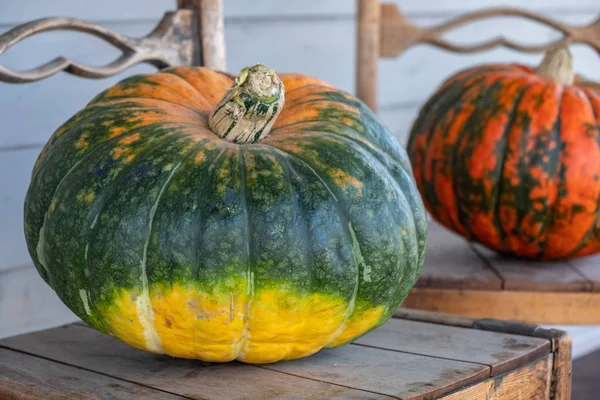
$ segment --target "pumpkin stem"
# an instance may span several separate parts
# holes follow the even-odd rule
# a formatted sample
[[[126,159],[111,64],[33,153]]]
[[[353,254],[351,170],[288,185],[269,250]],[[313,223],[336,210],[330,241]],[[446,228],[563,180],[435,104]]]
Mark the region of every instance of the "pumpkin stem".
[[[253,66],[242,69],[234,84],[220,101],[209,118],[209,126],[214,133],[224,139],[234,143],[253,143],[268,135],[284,104],[284,86],[275,71],[260,64]]]
[[[575,75],[573,69],[573,58],[567,47],[563,47],[555,49],[547,51],[540,65],[537,69],[537,73],[541,76],[547,79],[552,80],[560,84],[571,85],[574,83]]]

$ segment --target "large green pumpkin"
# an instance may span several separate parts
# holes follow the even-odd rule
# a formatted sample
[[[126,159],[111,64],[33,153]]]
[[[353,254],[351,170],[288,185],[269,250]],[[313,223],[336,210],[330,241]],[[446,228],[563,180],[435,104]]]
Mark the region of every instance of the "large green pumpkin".
[[[41,276],[75,314],[93,327],[138,348],[152,352],[211,361],[239,360],[256,364],[306,356],[323,348],[345,344],[387,320],[406,296],[422,267],[426,237],[424,208],[416,188],[406,154],[376,117],[358,100],[318,80],[298,74],[279,75],[259,65],[242,71],[235,82],[230,76],[204,68],[173,68],[156,74],[133,76],[104,91],[54,133],[36,162],[25,204],[25,228],[29,251]]]

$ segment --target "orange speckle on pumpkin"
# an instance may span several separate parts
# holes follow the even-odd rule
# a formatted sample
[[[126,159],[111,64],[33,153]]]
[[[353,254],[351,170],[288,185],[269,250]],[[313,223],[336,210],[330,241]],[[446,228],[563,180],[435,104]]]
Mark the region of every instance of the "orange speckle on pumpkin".
[[[76,141],[75,146],[76,148],[81,150],[82,149],[86,148],[89,144],[90,143],[86,140],[87,138],[87,134],[84,134]]]
[[[198,164],[202,162],[206,159],[206,156],[204,152],[202,151],[198,151],[200,152],[197,152],[195,158],[194,156],[194,161],[197,165]]]
[[[80,193],[77,197],[78,200],[81,201],[88,203],[92,203],[95,198],[95,193],[90,191],[86,193]]]
[[[123,163],[126,164],[130,163],[135,157],[135,156],[136,155],[132,154],[124,158]]]
[[[111,138],[116,137],[122,134],[126,131],[126,129],[122,127],[115,127],[115,128],[111,130],[108,136]]]
[[[140,139],[140,134],[138,133],[136,133],[132,135],[121,139],[118,143],[124,145],[130,144]]]
[[[364,186],[363,182],[362,182],[346,173],[340,169],[336,168],[332,170],[330,174],[334,180],[337,185],[344,188],[350,185],[355,186],[361,193]]]
[[[118,147],[113,150],[113,158],[116,159],[120,158],[126,155],[129,155],[131,150],[129,148],[119,147]]]

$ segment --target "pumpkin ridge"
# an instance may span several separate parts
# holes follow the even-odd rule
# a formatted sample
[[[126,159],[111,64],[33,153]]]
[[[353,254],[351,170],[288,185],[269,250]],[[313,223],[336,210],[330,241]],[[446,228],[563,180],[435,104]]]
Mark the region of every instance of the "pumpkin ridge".
[[[97,151],[105,149],[107,144],[113,144],[113,142],[117,141],[123,138],[122,136],[116,136],[98,144],[99,145],[87,153],[80,159],[71,166],[59,181],[57,185],[53,190],[53,194],[48,200],[48,205],[47,205],[45,214],[46,216],[50,207],[51,207],[52,201],[56,196],[58,192],[61,185],[66,179],[75,169],[81,162],[85,160],[90,156],[96,153]],[[137,130],[147,126],[156,125],[160,125],[156,122],[155,124],[140,126],[128,132],[123,135],[125,136],[137,133]],[[32,177],[33,182],[37,174]],[[44,160],[41,165],[44,165],[45,160]],[[34,258],[34,263],[38,260]],[[44,215],[44,222],[46,218]],[[37,240],[39,243],[39,236]],[[38,171],[42,170],[38,168]],[[51,287],[53,285],[49,283]]]
[[[460,105],[456,104],[457,100],[461,98],[471,91],[475,91],[477,86],[480,85],[484,78],[483,74],[467,75],[463,80],[458,81],[453,84],[448,86],[441,94],[435,97],[436,101],[432,102],[431,107],[428,112],[440,111],[430,120],[424,117],[427,115],[423,112],[413,126],[413,132],[425,137],[423,146],[421,150],[421,161],[418,169],[415,173],[415,178],[422,188],[423,200],[432,211],[437,207],[437,203],[434,185],[435,181],[429,182],[426,176],[426,163],[428,151],[431,149],[431,141],[433,140],[437,127],[441,122],[443,110],[456,108],[460,112]],[[445,138],[452,126],[451,123],[443,134]],[[460,231],[460,229],[454,226],[454,221],[450,222],[453,230]],[[459,138],[454,145],[454,148],[458,148]],[[452,168],[452,156],[450,169]],[[425,132],[420,134],[418,132]]]
[[[381,181],[391,185],[394,189],[394,192],[400,202],[405,199],[404,207],[409,208],[410,204],[405,198],[406,196],[400,188],[400,185],[382,162],[374,156],[370,154],[359,145],[341,136],[330,135],[337,140],[347,145],[360,155],[362,159],[368,158],[370,160],[372,173],[380,177]],[[374,327],[386,317],[388,311],[394,311],[395,307],[392,307],[390,303],[395,304],[399,302],[398,293],[404,292],[404,287],[400,286],[396,292],[391,296],[374,303],[371,298],[373,295],[372,288],[364,288],[364,295],[367,299],[359,299],[362,306],[358,309],[355,307],[353,314],[349,317],[354,321],[366,312],[368,312],[379,304],[388,304],[387,307],[378,309],[379,314],[373,315],[376,319],[371,321],[365,329],[361,331],[361,335],[370,330]],[[407,230],[418,231],[413,216],[409,213],[404,214],[402,206],[397,211],[389,207],[389,215],[396,215],[398,212],[407,219]],[[356,338],[356,334],[353,333],[351,328],[350,333],[345,332],[331,342],[327,347],[336,347]],[[401,235],[395,244],[403,249],[415,247],[415,251],[414,256],[417,262],[420,258],[420,251],[416,250],[418,246],[411,246],[413,243],[406,242],[404,235]],[[295,159],[299,159],[316,173],[313,167],[300,157],[278,147],[277,148],[281,151],[291,156]],[[365,275],[366,268],[361,263],[358,267],[358,276]],[[340,204],[347,221],[351,222],[354,217],[350,218],[350,213]],[[357,299],[356,303],[358,303],[358,297],[361,297],[361,288],[359,287],[357,295]],[[317,173],[318,177],[325,185],[329,186],[321,176]],[[401,251],[403,257],[408,257],[408,251]],[[403,268],[399,280],[404,276],[406,268]],[[416,238],[414,244],[417,244]],[[333,190],[330,189],[333,195]],[[408,265],[408,260],[405,265]]]
[[[489,90],[501,80],[499,79],[491,82],[486,86],[485,76],[482,76],[482,79],[477,83],[478,87],[475,97],[471,100],[475,105],[473,111],[464,124],[456,141],[453,146],[450,158],[450,168],[453,178],[452,183],[456,206],[456,219],[460,225],[462,231],[467,232],[469,240],[473,237],[472,231],[468,230],[468,225],[466,219],[465,213],[461,206],[460,195],[460,185],[457,178],[465,172],[456,170],[462,166],[457,160],[461,160],[458,154],[469,136],[469,132],[473,135],[473,126],[478,120],[479,115],[477,110],[480,110]],[[431,196],[430,192],[435,194],[435,188],[431,188],[431,184],[428,183],[428,186],[425,186],[425,192],[426,196]],[[439,205],[437,199],[432,205]],[[431,133],[430,140],[433,136]],[[426,191],[429,186],[430,190]]]
[[[186,158],[196,150],[194,145],[193,149],[187,152],[182,158],[171,170],[165,181],[160,188],[158,195],[151,208],[148,218],[148,231],[143,248],[142,258],[140,263],[142,286],[142,292],[138,297],[136,302],[137,304],[138,318],[143,328],[143,332],[146,343],[146,347],[152,352],[163,353],[162,341],[154,325],[154,313],[150,300],[148,278],[146,267],[147,266],[148,248],[150,241],[155,215],[162,196],[172,179],[174,174],[180,167]],[[147,314],[142,317],[143,313]],[[146,320],[143,323],[142,319]]]
[[[351,229],[351,223],[347,212],[338,201],[337,197],[329,186],[315,169],[305,161],[299,157],[286,151],[274,146],[268,146],[287,157],[292,158],[307,168],[319,181],[331,196],[338,212],[343,219],[348,225],[349,229]],[[354,311],[360,285],[360,265],[355,258],[356,275],[355,273],[356,279],[352,297],[349,304],[348,311],[340,327],[324,345],[325,347],[338,338],[343,332],[348,322]],[[359,250],[360,252],[360,245],[358,245]]]
[[[252,237],[250,229],[251,229],[248,201],[248,195],[246,167],[243,146],[237,145],[239,153],[240,183],[241,181],[240,193],[243,193],[244,198],[242,202],[244,210],[245,225],[246,259],[247,264],[246,281],[246,294],[248,297],[245,302],[244,309],[244,326],[239,340],[237,352],[234,358],[238,359],[244,356],[244,348],[251,339],[248,336],[248,328],[250,319],[249,315],[251,306],[255,296],[254,283],[254,276],[252,271],[251,246],[250,242]]]
[[[342,135],[336,135],[331,133],[323,132],[322,136],[332,136],[348,145],[355,146],[356,150],[368,159],[372,159],[373,163],[379,165],[382,171],[387,175],[387,179],[397,187],[395,191],[402,205],[401,209],[413,209],[414,205],[410,203],[407,196],[401,188],[401,183],[394,175],[391,170],[390,166],[383,162],[379,157],[383,157],[384,153],[375,148],[370,150],[362,146],[361,143],[349,137]],[[419,230],[415,220],[415,216],[411,213],[407,213],[408,221],[411,225],[412,230],[418,234]],[[417,241],[417,246],[419,249],[417,253],[417,263],[421,258],[421,253],[424,257],[425,251],[425,243],[421,244],[419,242],[424,238],[420,237]],[[394,304],[402,301],[404,299],[397,299],[398,295],[404,292],[402,285],[398,285],[396,292],[392,298]],[[406,243],[403,238],[402,243],[403,251],[406,252],[406,249],[411,247],[412,243]],[[405,281],[405,275],[406,267],[404,264],[402,267],[403,274],[400,278],[400,282]],[[381,318],[380,323],[387,321],[386,313]],[[414,282],[419,272],[415,271],[415,276],[411,277]],[[399,165],[397,165],[398,169],[402,171],[405,170]],[[403,259],[398,259],[400,264]],[[392,158],[393,162],[397,162]]]
[[[205,144],[200,142],[187,151],[169,172],[167,178],[160,188],[158,195],[151,208],[148,218],[148,230],[143,249],[142,258],[140,264],[142,284],[142,291],[136,302],[137,302],[138,319],[144,330],[144,336],[146,340],[147,349],[153,352],[164,353],[161,339],[154,324],[155,313],[152,306],[149,293],[149,286],[147,270],[148,249],[152,233],[155,215],[162,197],[174,175],[188,157],[196,152],[198,147]],[[142,313],[140,309],[144,309],[146,321],[142,322]],[[150,344],[151,339],[154,343]]]
[[[96,241],[95,237],[96,235],[98,217],[102,214],[107,206],[111,203],[114,196],[118,194],[120,186],[130,173],[144,161],[141,157],[136,157],[137,161],[136,160],[124,166],[112,180],[103,188],[104,194],[101,198],[102,202],[98,207],[92,223],[87,233],[88,239],[87,243],[95,243]],[[182,139],[174,135],[172,131],[164,133],[163,139],[167,139],[160,144],[165,147],[165,142],[170,143],[174,143]],[[148,146],[139,151],[138,155],[143,155],[160,150],[160,148],[155,142],[152,146]],[[87,257],[86,262],[86,268],[88,268],[90,272],[90,280],[93,280],[92,277],[96,271],[94,268],[89,268],[91,260]],[[201,142],[194,147],[205,143]],[[94,304],[94,301],[90,301],[90,304]],[[96,301],[100,301],[99,297]]]
[[[348,231],[351,235],[347,239],[352,243],[351,247],[358,246],[358,251],[360,254],[360,245],[354,241],[355,238],[349,217],[330,187],[316,170],[306,162],[296,155],[289,153],[277,147],[269,145],[263,142],[266,147],[278,154],[286,161],[287,165],[284,165],[285,170],[302,177],[302,175],[289,163],[288,159],[292,159],[304,166],[311,174],[317,178],[331,198],[332,205],[334,204],[340,219],[344,222],[344,226],[348,225]],[[355,278],[355,282],[345,315],[339,327],[323,344],[319,349],[326,347],[338,337],[342,334],[354,310],[357,298],[360,281],[359,277],[360,271],[359,265],[353,254],[354,264],[356,269]]]
[[[464,160],[471,160],[474,156],[475,146],[481,140],[482,132],[487,123],[490,113],[494,114],[498,112],[498,108],[490,109],[486,106],[490,101],[495,102],[503,89],[504,76],[499,73],[486,75],[480,83],[475,95],[470,101],[474,106],[472,112],[466,120],[461,128],[459,136],[453,146],[449,161],[452,179],[453,194],[456,207],[456,220],[460,225],[463,232],[467,232],[469,239],[477,236],[469,227],[472,217],[471,209],[464,204],[474,200],[464,200],[464,193],[471,193],[471,184],[469,167]]]
[[[579,252],[581,250],[587,245],[589,240],[593,235],[596,229],[600,216],[600,197],[598,197],[597,203],[597,207],[593,223],[588,231],[587,231],[579,245],[569,252],[565,257],[568,258]],[[590,105],[594,118],[596,122],[599,120],[599,116],[598,112],[595,108],[593,103],[587,90],[581,90],[583,97]],[[594,129],[596,132],[596,141],[600,147],[600,126],[596,125],[595,124]]]
[[[548,226],[548,232],[545,240],[540,243],[540,249],[539,253],[541,257],[546,257],[546,249],[551,236],[554,225],[554,222],[556,210],[556,205],[560,198],[561,187],[564,186],[565,176],[564,171],[565,165],[559,153],[558,168],[558,173],[556,174],[557,184],[557,194],[553,202],[550,206],[550,214]],[[561,137],[561,124],[562,120],[561,113],[564,96],[566,91],[563,87],[558,105],[558,109],[559,111],[553,129],[555,142],[559,152],[563,150],[563,143]]]
[[[508,152],[509,134],[512,127],[517,117],[519,107],[520,103],[528,89],[536,83],[531,83],[524,86],[524,87],[519,95],[515,98],[513,108],[509,115],[509,117],[502,137],[503,139],[503,151],[501,157],[498,157],[500,168],[496,185],[493,186],[497,188],[495,195],[491,197],[493,198],[492,206],[494,210],[494,223],[498,232],[501,244],[506,252],[508,248],[505,241],[506,236],[500,220],[500,215],[499,211],[501,206],[501,200],[504,184],[504,177],[503,179],[506,156]]]

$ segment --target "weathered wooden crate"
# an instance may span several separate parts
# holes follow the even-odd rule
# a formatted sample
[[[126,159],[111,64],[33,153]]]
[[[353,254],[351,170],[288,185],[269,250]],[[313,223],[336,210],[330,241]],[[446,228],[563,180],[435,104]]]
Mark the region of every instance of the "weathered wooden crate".
[[[429,313],[401,310],[387,323],[353,343],[340,348],[324,350],[308,358],[265,365],[249,365],[238,363],[216,364],[154,355],[131,348],[116,339],[104,335],[82,324],[74,324],[0,340],[0,399],[303,399],[495,399],[502,400],[569,399],[571,376],[570,337],[564,332],[544,329],[534,326],[488,319],[476,320]]]

